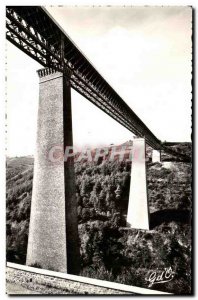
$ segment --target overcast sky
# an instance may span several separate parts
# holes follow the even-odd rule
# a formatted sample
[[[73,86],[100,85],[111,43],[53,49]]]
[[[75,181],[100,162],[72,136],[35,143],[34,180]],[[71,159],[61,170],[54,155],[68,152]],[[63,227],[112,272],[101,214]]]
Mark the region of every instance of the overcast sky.
[[[190,7],[83,7],[46,7],[51,14],[102,75],[161,141],[190,141],[191,127],[191,13]],[[38,105],[38,77],[35,71],[42,67],[7,41],[7,113],[8,119],[7,152],[9,156],[33,154],[36,142],[36,125]],[[73,127],[74,144],[79,146],[92,145],[96,146],[122,143],[132,138],[133,134],[112,119],[74,91],[72,92]]]

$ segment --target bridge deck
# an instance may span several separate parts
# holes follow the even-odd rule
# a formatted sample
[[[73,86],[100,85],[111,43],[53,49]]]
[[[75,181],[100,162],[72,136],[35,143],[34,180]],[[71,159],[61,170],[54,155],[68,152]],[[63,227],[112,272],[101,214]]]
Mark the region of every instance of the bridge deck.
[[[139,137],[144,137],[148,145],[156,149],[161,149],[162,145],[160,141],[149,129],[100,74],[64,31],[59,26],[56,22],[43,7],[37,6],[8,6],[6,10],[7,22],[7,39],[16,46],[45,67],[51,67],[62,71],[66,68],[71,71],[70,78],[71,86],[77,91],[94,104],[129,130]]]

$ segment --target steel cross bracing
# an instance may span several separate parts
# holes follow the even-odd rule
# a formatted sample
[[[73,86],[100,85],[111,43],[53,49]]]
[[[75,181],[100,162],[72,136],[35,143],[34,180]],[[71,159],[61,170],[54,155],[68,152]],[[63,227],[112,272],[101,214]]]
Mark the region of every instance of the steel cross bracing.
[[[163,145],[132,110],[115,91],[98,72],[67,35],[56,23],[43,7],[36,6],[8,6],[6,9],[6,15],[7,19],[6,24],[7,30],[6,35],[7,39],[21,50],[45,67],[50,67],[59,71],[70,70],[70,76],[69,76],[71,87],[81,94],[94,104],[137,136],[145,138],[148,145],[155,149],[162,149]]]

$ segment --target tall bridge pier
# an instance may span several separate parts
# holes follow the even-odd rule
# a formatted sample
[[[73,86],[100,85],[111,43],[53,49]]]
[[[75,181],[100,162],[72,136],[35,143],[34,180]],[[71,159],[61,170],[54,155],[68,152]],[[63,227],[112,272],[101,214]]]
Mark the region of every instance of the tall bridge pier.
[[[146,166],[146,159],[145,142],[145,138],[138,138],[133,140],[132,158],[130,191],[129,196],[129,200],[127,218],[127,225],[132,228],[149,230],[149,208],[147,196],[147,189]]]
[[[69,80],[69,71],[67,70],[63,73],[54,71],[53,69],[47,68],[38,71],[40,83],[39,92],[39,101],[37,137],[37,144],[34,167],[33,192],[32,197],[29,236],[26,265],[32,266],[37,266],[46,269],[63,272],[77,274],[80,266],[79,257],[78,233],[77,214],[77,205],[75,195],[74,167],[72,158],[68,161],[64,161],[63,149],[73,145],[72,134],[71,95],[71,90]],[[61,157],[58,161],[56,158],[57,155]],[[56,151],[58,146],[59,152]]]
[[[153,148],[152,153],[152,162],[161,162],[161,150],[154,150]]]

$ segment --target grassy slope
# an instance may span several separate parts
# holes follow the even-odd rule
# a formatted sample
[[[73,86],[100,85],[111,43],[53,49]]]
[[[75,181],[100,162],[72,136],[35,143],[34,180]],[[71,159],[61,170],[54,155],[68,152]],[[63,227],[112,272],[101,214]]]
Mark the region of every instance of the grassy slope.
[[[162,270],[166,267],[171,267],[176,272],[173,280],[167,283],[151,286],[155,288],[171,292],[184,293],[190,293],[190,260],[191,234],[190,217],[191,195],[191,167],[190,163],[172,162],[165,162],[153,164],[149,161],[147,165],[148,191],[151,216],[151,230],[148,232],[141,230],[126,229],[125,220],[129,190],[130,170],[130,164],[115,162],[101,162],[91,163],[83,162],[75,164],[76,178],[76,193],[78,201],[79,227],[81,250],[82,275],[92,277],[120,282],[139,286],[148,287],[148,283],[145,278],[149,271]],[[28,234],[33,172],[33,157],[28,157],[7,159],[7,251],[7,260],[21,263],[25,263]],[[187,145],[186,152],[189,151],[190,145]],[[183,152],[186,148],[182,145]],[[148,149],[147,154],[151,156]]]

